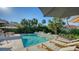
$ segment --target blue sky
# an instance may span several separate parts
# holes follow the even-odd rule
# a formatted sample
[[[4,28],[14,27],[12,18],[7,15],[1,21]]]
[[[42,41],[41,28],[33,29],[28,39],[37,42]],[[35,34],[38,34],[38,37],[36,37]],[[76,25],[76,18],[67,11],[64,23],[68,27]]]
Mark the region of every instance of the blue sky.
[[[40,23],[42,19],[46,19],[47,21],[52,18],[50,17],[44,17],[42,13],[39,8],[33,7],[15,7],[13,8],[9,8],[5,9],[7,8],[1,9],[0,10],[0,18],[3,19],[10,21],[8,22],[14,21],[15,22],[19,22],[24,18],[28,19],[37,18]]]
[[[15,7],[11,8],[10,6],[10,8],[6,7],[7,8],[0,8],[0,18],[3,19],[4,19],[10,22],[12,21],[15,22],[19,22],[23,19],[26,18],[27,19],[31,19],[35,18],[38,19],[39,22],[42,22],[40,21],[44,19],[48,22],[49,19],[52,19],[52,17],[44,17],[44,16],[40,10],[39,8],[35,7]],[[79,26],[79,23],[72,23],[68,22],[70,23],[68,24],[75,25]],[[72,16],[69,20],[73,19],[73,18]],[[65,20],[65,22],[66,22],[66,21]]]

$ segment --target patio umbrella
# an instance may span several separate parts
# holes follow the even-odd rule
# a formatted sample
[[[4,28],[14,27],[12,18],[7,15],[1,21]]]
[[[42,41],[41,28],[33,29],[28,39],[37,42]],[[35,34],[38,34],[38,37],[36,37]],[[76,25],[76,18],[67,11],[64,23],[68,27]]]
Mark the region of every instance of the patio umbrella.
[[[76,18],[72,20],[70,20],[70,22],[77,23],[79,23],[79,17]]]
[[[45,16],[49,16],[62,17],[62,18],[70,16],[79,15],[79,7],[39,7],[39,8],[42,12],[44,15]]]
[[[79,15],[79,7],[41,7],[39,8],[44,15],[45,16],[50,16],[48,17],[52,16],[50,17],[54,16],[52,17],[58,17],[63,18],[72,16]],[[67,23],[70,28],[69,22],[68,24],[68,20],[67,18]],[[69,29],[69,33],[70,31],[72,29]]]
[[[79,23],[79,17],[76,18],[70,21],[71,22],[75,23]]]

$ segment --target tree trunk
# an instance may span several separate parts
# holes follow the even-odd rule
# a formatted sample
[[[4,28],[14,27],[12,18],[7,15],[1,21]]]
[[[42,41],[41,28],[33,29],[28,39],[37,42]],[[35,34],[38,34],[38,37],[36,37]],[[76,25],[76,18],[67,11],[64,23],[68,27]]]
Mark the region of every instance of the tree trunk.
[[[55,28],[54,32],[57,36],[57,30]]]

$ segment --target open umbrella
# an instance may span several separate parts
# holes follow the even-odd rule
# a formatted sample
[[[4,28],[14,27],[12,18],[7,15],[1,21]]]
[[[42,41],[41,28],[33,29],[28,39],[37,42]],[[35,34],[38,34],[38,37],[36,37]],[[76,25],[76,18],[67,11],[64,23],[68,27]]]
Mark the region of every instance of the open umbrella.
[[[64,18],[65,17],[77,15],[79,15],[79,7],[39,7],[39,8],[42,12],[44,15],[45,16],[49,16],[62,17]]]
[[[70,20],[70,22],[77,23],[79,23],[79,17],[76,18],[72,20]]]
[[[63,18],[72,16],[79,15],[79,7],[39,7],[39,8],[44,15],[45,16],[52,16],[50,17],[54,16],[52,17],[58,17]],[[67,18],[67,23],[70,28],[69,22],[68,24],[68,20]],[[71,30],[72,29],[69,29],[69,33]]]

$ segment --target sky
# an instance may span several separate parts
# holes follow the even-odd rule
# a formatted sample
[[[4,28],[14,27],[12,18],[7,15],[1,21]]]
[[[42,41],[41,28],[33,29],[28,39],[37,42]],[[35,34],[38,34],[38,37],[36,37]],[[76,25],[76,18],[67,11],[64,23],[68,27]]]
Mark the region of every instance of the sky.
[[[40,9],[36,7],[0,7],[0,18],[6,20],[10,22],[16,22],[20,23],[22,19],[26,18],[27,19],[31,19],[35,18],[38,19],[39,22],[41,22],[44,18],[48,24],[48,20],[52,19],[54,17],[44,17],[44,16]],[[79,23],[71,23],[69,22],[70,25],[74,25],[79,26]],[[73,19],[74,17],[73,15],[69,20]],[[65,21],[66,23],[66,18]]]
[[[16,7],[10,8],[12,7],[8,7],[6,8],[0,8],[0,18],[3,19],[8,20],[6,21],[13,22],[11,21],[15,22],[19,22],[23,19],[26,18],[27,19],[31,19],[35,18],[38,19],[39,22],[41,22],[41,20],[46,19],[46,21],[47,21],[53,17],[44,17],[44,16],[40,10],[39,8],[33,7]]]

